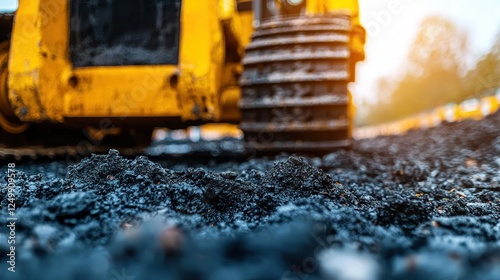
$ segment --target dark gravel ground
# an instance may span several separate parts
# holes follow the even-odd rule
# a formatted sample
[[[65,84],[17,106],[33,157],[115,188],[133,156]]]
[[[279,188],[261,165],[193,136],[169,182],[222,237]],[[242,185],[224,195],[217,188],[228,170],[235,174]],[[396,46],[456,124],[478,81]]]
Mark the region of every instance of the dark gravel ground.
[[[69,167],[65,162],[27,162],[18,164],[16,196],[16,273],[7,272],[7,228],[2,226],[0,232],[1,279],[202,279],[345,279],[349,280],[390,279],[500,279],[500,112],[483,120],[448,124],[423,131],[413,131],[405,135],[359,141],[351,151],[340,151],[321,157],[281,156],[230,161],[227,157],[206,158],[196,156],[150,160],[145,157],[126,159],[113,150],[106,155],[95,155]],[[1,225],[7,225],[6,192],[5,181],[1,190]]]

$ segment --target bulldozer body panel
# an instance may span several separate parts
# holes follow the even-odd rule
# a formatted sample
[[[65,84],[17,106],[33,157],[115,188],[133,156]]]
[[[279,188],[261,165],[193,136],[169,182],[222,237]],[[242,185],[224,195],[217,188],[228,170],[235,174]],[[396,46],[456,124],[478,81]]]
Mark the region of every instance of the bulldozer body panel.
[[[252,41],[252,33],[260,28],[260,23],[292,17],[309,17],[334,13],[344,13],[349,15],[350,25],[348,45],[350,49],[351,82],[354,78],[354,66],[356,62],[364,59],[364,45],[365,33],[359,21],[358,0],[306,0],[302,1],[270,0],[251,1],[247,0],[152,0],[148,1],[128,0],[22,0],[15,15],[10,38],[7,80],[7,97],[11,112],[23,123],[79,123],[99,127],[103,117],[113,120],[121,125],[145,126],[185,127],[193,123],[226,122],[238,123],[242,117],[239,105],[242,97],[240,80],[242,75],[245,50]]]

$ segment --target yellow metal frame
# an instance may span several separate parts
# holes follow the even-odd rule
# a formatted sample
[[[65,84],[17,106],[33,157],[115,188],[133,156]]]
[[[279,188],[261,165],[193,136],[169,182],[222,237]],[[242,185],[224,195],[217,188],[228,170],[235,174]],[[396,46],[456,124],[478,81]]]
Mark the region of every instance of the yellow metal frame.
[[[189,0],[183,1],[181,17],[180,56],[178,65],[104,67],[73,68],[69,56],[69,0],[33,0],[21,2],[16,16],[12,39],[9,69],[9,97],[16,113],[22,121],[31,122],[47,121],[60,122],[69,117],[180,117],[184,120],[196,120],[200,119],[215,120],[220,116],[218,100],[221,84],[221,75],[224,65],[224,41],[220,18],[230,22],[235,15],[228,14],[226,0],[198,1]],[[174,85],[171,80],[174,75],[178,78]]]
[[[132,117],[148,118],[153,117],[176,117],[183,121],[196,120],[214,121],[225,120],[237,121],[239,114],[233,111],[224,116],[222,110],[230,104],[236,104],[240,94],[237,85],[237,73],[232,73],[229,77],[227,72],[240,72],[241,65],[225,62],[226,46],[223,28],[227,28],[236,37],[238,46],[234,46],[242,53],[245,45],[249,43],[253,20],[251,12],[237,13],[234,0],[182,0],[179,65],[128,66],[73,68],[69,55],[69,0],[32,0],[21,1],[16,16],[12,35],[9,68],[9,99],[18,118],[25,122],[66,122],[69,118]],[[308,0],[307,13],[322,13],[334,10],[350,10],[354,17],[354,23],[359,25],[358,0]]]

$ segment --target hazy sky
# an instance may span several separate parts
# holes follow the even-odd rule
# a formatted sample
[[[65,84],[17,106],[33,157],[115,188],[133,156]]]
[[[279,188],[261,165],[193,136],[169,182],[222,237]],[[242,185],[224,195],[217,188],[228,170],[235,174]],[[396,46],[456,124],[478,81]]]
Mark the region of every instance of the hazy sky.
[[[0,11],[5,10],[11,11],[17,8],[17,0],[1,0],[0,7]]]
[[[394,76],[401,72],[401,67],[418,30],[420,22],[428,15],[439,15],[449,19],[468,33],[474,58],[478,57],[488,50],[493,43],[496,35],[500,33],[500,0],[365,0],[360,0],[361,18],[368,32],[367,44],[366,48],[367,58],[365,62],[359,64],[358,79],[356,84],[352,85],[351,89],[358,102],[364,98],[371,101],[376,94],[376,83],[379,78],[385,76]]]
[[[367,60],[359,65],[358,80],[356,84],[351,87],[357,102],[363,99],[371,101],[376,94],[376,83],[379,78],[385,76],[393,76],[398,74],[418,29],[420,23],[426,16],[436,14],[450,19],[469,34],[473,56],[478,57],[490,48],[495,37],[500,31],[500,0],[370,0],[360,0],[360,5],[362,21],[368,31],[368,37],[366,49],[367,55]],[[17,0],[0,0],[0,10],[13,10],[17,5]]]

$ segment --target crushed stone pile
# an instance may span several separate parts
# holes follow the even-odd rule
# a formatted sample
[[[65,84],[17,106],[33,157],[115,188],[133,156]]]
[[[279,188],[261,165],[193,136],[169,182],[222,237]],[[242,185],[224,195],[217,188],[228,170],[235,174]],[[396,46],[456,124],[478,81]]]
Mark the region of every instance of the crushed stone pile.
[[[94,155],[66,168],[63,162],[19,164],[16,176],[16,225],[17,271],[14,275],[5,268],[0,273],[3,279],[170,279],[500,279],[500,112],[483,120],[446,124],[426,130],[413,131],[401,136],[380,137],[357,142],[352,150],[335,152],[321,157],[308,157],[281,155],[274,158],[263,157],[237,161],[183,162],[182,158],[153,162],[144,156],[129,160],[113,150],[104,155]],[[5,267],[9,251],[7,227],[0,229],[0,257]],[[2,209],[1,224],[7,224],[5,183],[0,191]]]

